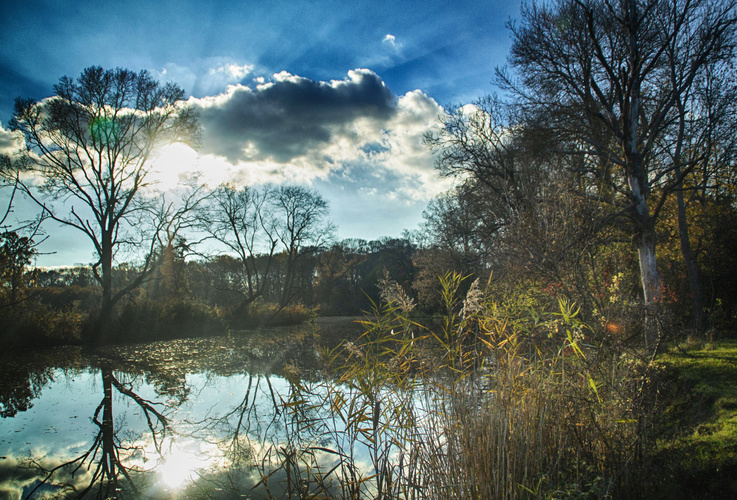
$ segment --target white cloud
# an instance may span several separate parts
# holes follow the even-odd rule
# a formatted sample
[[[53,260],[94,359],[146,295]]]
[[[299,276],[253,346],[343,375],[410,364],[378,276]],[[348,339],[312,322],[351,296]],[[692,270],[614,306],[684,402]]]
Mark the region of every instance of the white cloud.
[[[368,50],[362,51],[357,61],[359,65],[372,68],[392,68],[401,63],[405,60],[404,49],[404,44],[397,39],[395,35],[387,34],[381,40],[380,46],[367,48]]]
[[[23,140],[20,133],[8,130],[3,127],[2,123],[0,123],[0,154],[13,155],[23,146]]]
[[[479,107],[475,104],[471,103],[461,106],[459,109],[464,115],[471,116],[476,114],[481,111]]]
[[[212,76],[221,75],[229,81],[233,82],[237,82],[242,80],[252,72],[254,67],[253,65],[224,64],[216,68],[211,68],[209,72]]]
[[[391,34],[387,34],[382,40],[382,45],[387,48],[388,48],[390,52],[394,52],[396,56],[399,55],[404,47],[403,43],[399,42],[395,36]]]
[[[437,117],[442,111],[435,101],[419,90],[415,90],[398,98],[397,112],[387,124],[383,131],[381,138],[382,150],[371,159],[377,171],[382,178],[392,176],[391,189],[386,193],[396,199],[404,200],[408,203],[428,200],[440,192],[449,188],[451,181],[439,179],[435,171],[433,157],[430,151],[423,143],[424,134],[437,125]]]
[[[187,177],[197,176],[200,181],[212,185],[224,180],[241,184],[289,181],[303,183],[333,179],[394,199],[403,199],[409,203],[427,200],[448,187],[448,183],[437,178],[431,153],[422,143],[424,134],[435,125],[442,108],[419,89],[396,98],[377,75],[366,68],[349,71],[345,79],[321,82],[284,72],[277,73],[269,81],[251,88],[242,84],[232,86],[220,94],[189,101],[198,109],[204,132],[204,139],[197,173],[186,172]]]
[[[297,76],[290,73],[286,71],[281,71],[281,72],[274,74],[273,77],[274,82],[281,83],[285,83],[285,82],[297,84],[303,83],[309,81],[309,79]]]
[[[222,92],[230,85],[239,84],[254,72],[255,65],[251,64],[245,64],[222,57],[195,60],[187,66],[180,65],[175,63],[167,63],[163,68],[152,72],[157,79],[161,81],[176,83],[185,89],[189,94],[197,96],[206,96]]]

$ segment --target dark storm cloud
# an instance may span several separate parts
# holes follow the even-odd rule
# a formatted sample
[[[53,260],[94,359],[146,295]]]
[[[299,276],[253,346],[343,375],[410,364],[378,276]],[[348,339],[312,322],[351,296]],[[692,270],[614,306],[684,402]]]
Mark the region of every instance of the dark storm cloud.
[[[356,120],[365,119],[380,122],[388,121],[397,112],[397,100],[379,77],[369,70],[350,71],[348,78],[340,81],[320,82],[284,73],[274,75],[274,81],[251,88],[243,86],[232,87],[220,96],[192,101],[199,109],[204,132],[203,152],[225,157],[231,162],[267,160],[283,163],[319,150],[336,136],[348,133]]]

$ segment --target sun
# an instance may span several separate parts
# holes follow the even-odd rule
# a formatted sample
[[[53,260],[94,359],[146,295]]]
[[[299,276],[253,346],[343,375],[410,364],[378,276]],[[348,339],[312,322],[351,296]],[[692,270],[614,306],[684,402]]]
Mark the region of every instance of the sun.
[[[199,171],[199,161],[197,152],[188,145],[181,143],[174,143],[164,147],[160,150],[151,164],[151,168],[148,174],[148,180],[154,184],[157,189],[165,192],[173,189],[182,184],[183,181],[191,177]]]

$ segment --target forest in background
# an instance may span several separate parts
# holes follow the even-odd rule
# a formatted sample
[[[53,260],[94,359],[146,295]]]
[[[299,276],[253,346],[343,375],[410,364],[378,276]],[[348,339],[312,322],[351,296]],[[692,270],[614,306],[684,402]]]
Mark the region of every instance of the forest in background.
[[[737,21],[735,1],[689,0],[561,0],[547,4],[523,4],[519,23],[509,23],[512,43],[508,66],[496,72],[504,97],[490,95],[467,105],[449,106],[423,141],[435,154],[438,173],[455,179],[455,188],[430,202],[421,227],[395,239],[333,241],[328,207],[318,192],[299,186],[220,187],[207,193],[192,186],[176,201],[146,195],[148,156],[164,143],[197,141],[197,117],[183,104],[185,92],[174,84],[160,85],[146,73],[88,67],[78,78],[62,77],[49,100],[17,100],[11,129],[24,135],[26,150],[0,159],[6,189],[37,202],[38,217],[19,227],[5,226],[0,249],[2,345],[19,348],[71,343],[135,342],[186,335],[217,335],[262,325],[304,321],[314,315],[366,315],[362,340],[325,355],[340,381],[315,381],[335,399],[318,398],[334,414],[345,411],[342,428],[373,449],[376,497],[499,498],[651,498],[735,496],[737,434],[733,387],[734,342],[717,343],[734,335],[737,318],[737,187],[736,150],[737,86],[734,69]],[[31,267],[43,223],[67,225],[95,245],[96,259],[90,267],[50,270]],[[432,405],[430,428],[417,432],[416,390]],[[319,391],[292,380],[296,422],[304,402]],[[363,487],[349,476],[356,464],[343,462],[344,487]],[[139,257],[128,264],[118,259],[133,247]],[[291,453],[280,466],[292,471]],[[342,382],[352,390],[347,405]]]
[[[585,321],[612,329],[635,340],[641,331],[642,301],[635,245],[613,227],[591,227],[602,223],[586,212],[595,208],[561,190],[557,197],[547,197],[535,214],[523,213],[525,221],[506,233],[486,227],[490,219],[482,211],[489,200],[465,185],[434,200],[425,213],[425,224],[418,230],[405,233],[405,237],[370,241],[351,239],[320,246],[300,247],[290,263],[287,252],[247,255],[245,260],[227,252],[207,259],[194,252],[183,237],[170,246],[158,248],[145,280],[124,298],[116,311],[114,341],[143,341],[180,336],[200,336],[273,324],[302,322],[316,315],[360,316],[381,302],[379,282],[391,276],[419,306],[415,314],[430,316],[442,312],[440,277],[453,271],[468,277],[462,286],[467,289],[476,279],[491,284],[501,298],[534,296],[540,302],[552,304],[557,297],[567,297],[581,305]],[[101,292],[91,265],[54,269],[32,268],[33,242],[9,231],[2,235],[3,341],[5,346],[52,345],[92,340]],[[737,217],[732,200],[706,196],[690,206],[689,214],[704,287],[704,329],[700,336],[728,336],[734,330],[737,270]],[[686,270],[677,236],[678,226],[675,206],[666,206],[658,253],[662,272],[663,310],[668,316],[672,339],[690,336],[693,316]],[[122,290],[142,274],[140,266],[124,263],[113,267],[113,289]]]

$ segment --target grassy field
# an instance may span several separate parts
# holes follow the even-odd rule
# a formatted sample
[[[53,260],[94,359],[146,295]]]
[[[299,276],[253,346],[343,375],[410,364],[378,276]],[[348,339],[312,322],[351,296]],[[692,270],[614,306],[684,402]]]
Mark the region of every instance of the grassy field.
[[[737,498],[737,340],[729,340],[706,346],[702,345],[674,348],[660,359],[659,364],[665,381],[660,397],[662,408],[657,426],[658,432],[657,446],[653,458],[655,474],[660,480],[655,493],[662,498]]]

